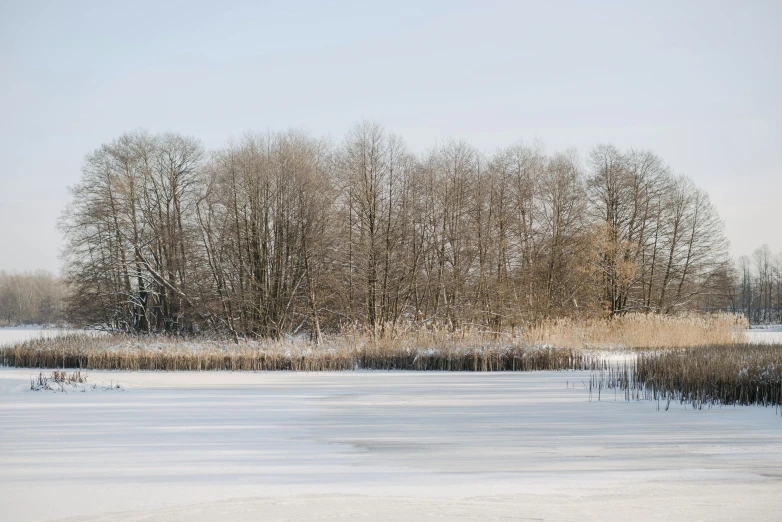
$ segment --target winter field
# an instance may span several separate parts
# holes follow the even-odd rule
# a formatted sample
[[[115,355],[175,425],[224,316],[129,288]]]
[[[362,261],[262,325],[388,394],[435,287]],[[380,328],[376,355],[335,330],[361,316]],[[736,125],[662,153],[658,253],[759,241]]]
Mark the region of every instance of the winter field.
[[[777,520],[782,506],[782,418],[772,406],[716,407],[699,410],[673,402],[667,412],[653,401],[626,401],[603,389],[600,402],[585,389],[591,372],[561,371],[467,373],[378,371],[316,372],[88,372],[87,383],[66,387],[67,393],[29,390],[38,370],[0,367],[0,520],[57,520],[501,520]],[[772,331],[758,331],[757,335],[779,335]]]

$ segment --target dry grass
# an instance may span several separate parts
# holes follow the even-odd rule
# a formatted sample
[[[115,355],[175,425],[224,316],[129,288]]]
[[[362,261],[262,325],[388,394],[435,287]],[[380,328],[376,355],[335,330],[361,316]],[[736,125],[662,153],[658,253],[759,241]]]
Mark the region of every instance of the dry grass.
[[[15,346],[0,349],[0,364],[17,367],[98,369],[103,370],[175,370],[198,371],[208,370],[249,371],[275,370],[312,371],[350,370],[354,369],[472,371],[593,369],[601,368],[600,358],[570,349],[541,348],[486,343],[479,345],[451,342],[436,347],[420,348],[401,343],[380,343],[364,337],[347,341],[342,338],[320,347],[294,341],[225,343],[213,341],[190,343],[164,338],[138,338],[121,335],[93,336],[74,335],[26,341]]]
[[[701,349],[693,348],[638,354],[634,363],[618,368],[605,369],[592,376],[590,391],[606,389],[618,389],[623,391],[626,399],[643,399],[665,401],[667,406],[673,400],[700,409],[714,405],[749,405],[782,406],[782,345],[759,345],[735,344]]]
[[[656,349],[722,345],[743,342],[742,331],[749,327],[746,317],[734,314],[717,313],[668,316],[650,314],[629,314],[611,319],[597,319],[575,320],[566,318],[546,320],[512,330],[488,331],[481,326],[464,326],[455,331],[438,325],[426,326],[411,324],[387,325],[386,334],[375,339],[366,330],[345,328],[337,341],[353,345],[370,344],[393,348],[402,345],[420,348],[439,348],[450,345],[482,345],[486,343],[507,346],[519,345],[530,346],[550,346],[558,348],[601,350],[618,348],[629,349]]]
[[[72,372],[60,371],[56,370],[47,375],[40,371],[38,376],[31,379],[30,389],[34,391],[41,391],[45,390],[60,391],[64,392],[67,385],[74,386],[86,383],[87,375],[78,370]]]
[[[749,326],[744,316],[720,313],[707,315],[665,316],[650,314],[630,314],[609,320],[590,320],[578,322],[567,319],[547,321],[523,331],[524,340],[531,344],[546,344],[560,347],[602,349],[618,347],[640,349],[678,348],[723,345],[729,345],[741,339],[741,331]]]
[[[327,338],[320,347],[298,338],[277,341],[243,340],[239,343],[204,339],[186,341],[177,338],[148,336],[138,337],[115,334],[103,336],[69,335],[48,339],[36,339],[0,349],[0,364],[21,367],[102,369],[115,370],[274,370],[319,371],[362,369],[376,369],[466,371],[596,369],[605,366],[599,355],[585,353],[583,349],[638,348],[679,348],[731,343],[737,332],[745,326],[741,319],[726,313],[706,316],[670,317],[630,315],[608,321],[575,322],[568,320],[549,321],[532,327],[499,333],[467,327],[455,331],[434,327],[424,328],[407,325],[387,329],[384,336],[372,335],[357,329],[345,329],[341,335]]]
[[[59,371],[54,370],[51,374],[51,378],[54,382],[61,383],[85,383],[87,379],[87,375],[78,370],[71,372]]]

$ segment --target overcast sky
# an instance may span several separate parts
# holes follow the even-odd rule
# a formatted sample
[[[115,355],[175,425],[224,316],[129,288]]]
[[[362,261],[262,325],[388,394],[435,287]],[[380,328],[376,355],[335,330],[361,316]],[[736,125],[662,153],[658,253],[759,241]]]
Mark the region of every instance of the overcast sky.
[[[68,199],[67,188],[78,180],[84,155],[128,130],[175,131],[199,137],[207,148],[215,148],[249,130],[282,130],[293,126],[336,139],[362,118],[374,119],[405,138],[411,150],[422,151],[447,138],[463,138],[487,152],[520,140],[541,140],[549,151],[574,147],[583,155],[596,143],[655,150],[678,173],[687,174],[708,191],[724,219],[735,255],[747,254],[763,243],[782,252],[782,1],[574,2],[442,2],[408,1],[306,2],[18,1],[0,0],[0,270],[58,269],[61,243],[55,222]]]

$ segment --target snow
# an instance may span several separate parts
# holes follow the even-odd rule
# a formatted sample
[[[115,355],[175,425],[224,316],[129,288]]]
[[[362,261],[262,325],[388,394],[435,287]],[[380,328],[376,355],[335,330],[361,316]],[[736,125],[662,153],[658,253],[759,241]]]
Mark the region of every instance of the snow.
[[[48,338],[69,334],[78,333],[89,333],[93,335],[99,335],[105,333],[94,330],[86,330],[62,328],[49,328],[37,325],[32,326],[6,327],[0,327],[0,346],[13,344],[30,339],[41,338],[41,337]]]
[[[765,325],[763,326],[756,326],[744,331],[747,342],[761,344],[782,344],[782,325]]]
[[[656,403],[615,401],[606,393],[602,402],[590,402],[582,384],[589,372],[463,373],[416,372],[257,373],[201,372],[90,372],[89,383],[121,383],[125,392],[62,393],[29,391],[29,382],[38,370],[0,368],[0,503],[3,521],[69,518],[81,520],[435,520],[540,519],[545,520],[776,519],[782,507],[782,418],[770,407],[731,407],[697,411],[672,404],[670,411],[657,411]]]

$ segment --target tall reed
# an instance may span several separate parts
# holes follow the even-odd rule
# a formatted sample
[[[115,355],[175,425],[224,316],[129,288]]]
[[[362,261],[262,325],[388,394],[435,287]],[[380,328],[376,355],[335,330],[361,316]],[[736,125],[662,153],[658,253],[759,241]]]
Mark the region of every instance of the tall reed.
[[[724,313],[669,316],[653,314],[630,314],[609,319],[594,319],[578,321],[570,319],[556,319],[543,321],[524,330],[522,337],[528,344],[545,344],[561,347],[602,349],[615,347],[632,348],[674,348],[725,345],[743,341],[743,330],[749,326],[744,316]]]
[[[700,408],[716,405],[749,405],[782,406],[782,345],[760,345],[734,344],[697,349],[693,348],[645,353],[639,353],[632,363],[602,369],[591,376],[590,390],[622,390],[625,399],[646,399],[669,402],[674,401]]]
[[[140,343],[137,338],[114,334],[98,337],[76,335],[26,341],[11,347],[0,348],[0,364],[18,367],[53,368],[75,368],[91,370],[251,370],[333,371],[353,369],[471,371],[598,369],[604,364],[599,356],[567,348],[545,348],[487,343],[475,344],[444,343],[436,347],[419,348],[402,343],[379,343],[356,338],[351,342],[332,341],[321,347],[295,341],[223,343],[217,342],[190,343],[164,338],[145,338]]]
[[[600,350],[618,347],[648,349],[707,346],[732,343],[744,326],[743,320],[732,315],[718,314],[704,316],[664,317],[635,314],[608,320],[575,321],[566,319],[546,321],[524,328],[493,332],[477,326],[466,325],[458,329],[410,324],[387,325],[381,333],[346,327],[339,335],[327,337],[324,343],[317,346],[306,339],[292,337],[279,340],[242,340],[238,343],[209,339],[186,340],[162,336],[131,336],[112,334],[103,336],[69,335],[48,339],[35,339],[0,349],[0,364],[22,367],[139,370],[282,370],[322,371],[363,368],[374,369],[435,370],[462,371],[592,369],[603,366],[599,355],[585,353],[583,349]]]

